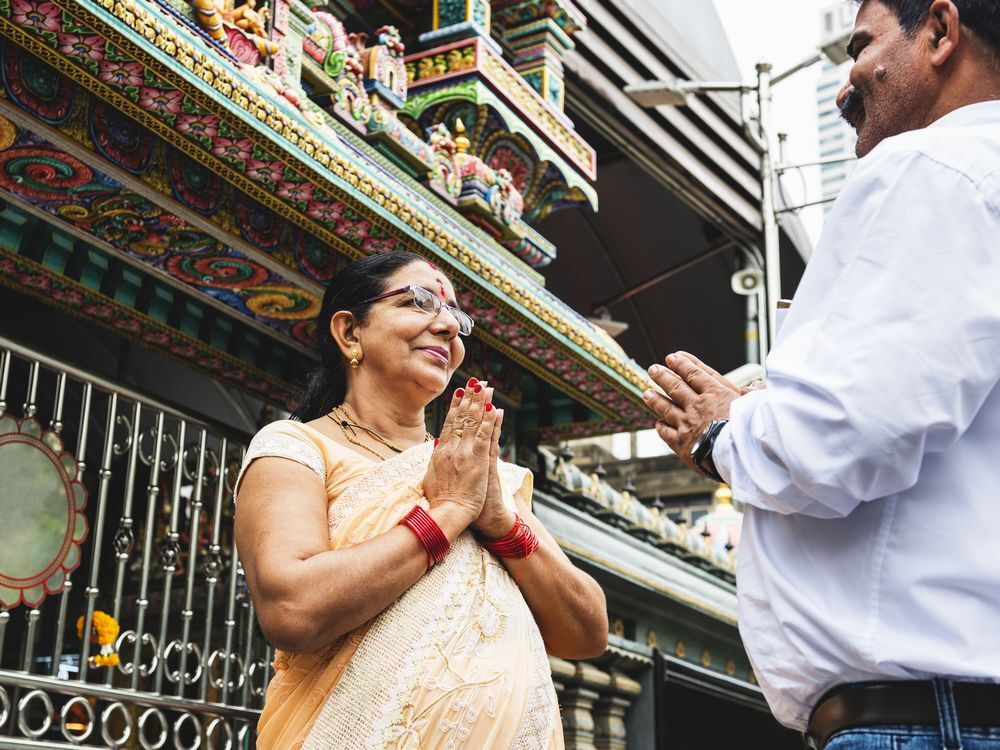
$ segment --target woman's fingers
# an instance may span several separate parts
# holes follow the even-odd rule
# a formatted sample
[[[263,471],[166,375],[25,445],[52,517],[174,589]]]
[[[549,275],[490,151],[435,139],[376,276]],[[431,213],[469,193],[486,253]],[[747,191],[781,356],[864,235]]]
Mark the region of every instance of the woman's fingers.
[[[459,388],[454,391],[451,399],[448,412],[443,423],[439,439],[439,443],[447,444],[456,438],[454,431],[460,424],[460,415],[461,409],[466,392],[465,388]]]
[[[448,413],[443,424],[439,441],[446,444],[455,441],[461,440],[470,421],[470,415],[473,409],[476,394],[475,388],[482,385],[479,381],[472,377],[465,386],[457,389],[452,397]],[[478,420],[473,424],[478,425]]]
[[[498,411],[491,406],[490,410],[483,409],[482,418],[474,434],[473,452],[484,456],[489,456],[493,437],[494,427],[497,419]]]
[[[493,432],[491,438],[490,454],[491,462],[491,471],[496,471],[496,463],[499,459],[500,448],[499,445],[499,440],[501,433],[504,415],[503,409],[496,409]]]
[[[468,410],[462,414],[460,427],[463,431],[463,438],[470,439],[474,437],[483,420],[484,415],[492,411],[492,405],[487,403],[487,393],[490,389],[486,387],[485,381],[478,381],[466,392],[470,400]]]

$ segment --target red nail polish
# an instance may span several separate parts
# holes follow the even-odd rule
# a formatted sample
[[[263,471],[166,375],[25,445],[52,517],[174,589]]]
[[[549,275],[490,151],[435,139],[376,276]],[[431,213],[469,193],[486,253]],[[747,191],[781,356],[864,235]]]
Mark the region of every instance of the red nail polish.
[[[474,392],[478,394],[482,391],[482,387],[481,385],[477,383],[474,387]]]
[[[475,386],[478,382],[477,378],[471,377],[467,383],[467,387],[471,388]]]
[[[433,442],[434,442],[434,447],[437,447],[439,443],[439,439],[437,438],[435,438]]]
[[[493,409],[493,405],[491,403],[487,403],[485,407],[485,411],[488,412],[489,412]]]
[[[464,397],[466,391],[462,388],[460,388],[456,390],[455,394],[455,398],[460,398]]]

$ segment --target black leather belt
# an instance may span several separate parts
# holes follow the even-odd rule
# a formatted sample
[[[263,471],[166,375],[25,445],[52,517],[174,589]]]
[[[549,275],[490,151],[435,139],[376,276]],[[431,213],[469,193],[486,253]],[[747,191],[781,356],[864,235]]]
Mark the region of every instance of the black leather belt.
[[[836,688],[821,699],[810,717],[806,737],[808,747],[821,750],[834,733],[850,728],[878,726],[941,726],[933,683],[929,681],[901,681],[897,682],[857,683]],[[953,686],[957,714],[960,726],[971,728],[985,728],[1000,727],[1000,684],[956,682]]]

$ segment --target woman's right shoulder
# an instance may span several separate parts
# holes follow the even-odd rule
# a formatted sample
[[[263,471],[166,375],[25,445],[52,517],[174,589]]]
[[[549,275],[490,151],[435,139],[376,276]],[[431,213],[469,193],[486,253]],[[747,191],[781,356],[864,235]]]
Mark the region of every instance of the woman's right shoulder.
[[[286,435],[302,440],[303,439],[313,441],[316,430],[310,428],[301,422],[291,419],[281,419],[269,423],[260,428],[254,436],[253,440],[262,439],[275,436]]]
[[[318,454],[329,464],[328,469],[332,470],[342,461],[348,461],[354,454],[345,446],[316,427],[293,419],[281,419],[270,423],[261,428],[254,436],[247,451],[258,452],[266,447],[296,444],[307,446]]]
[[[272,422],[261,428],[254,436],[247,447],[241,467],[240,480],[254,459],[265,457],[277,457],[292,460],[304,465],[312,470],[325,482],[327,473],[325,457],[320,438],[316,431],[294,420],[285,419]]]

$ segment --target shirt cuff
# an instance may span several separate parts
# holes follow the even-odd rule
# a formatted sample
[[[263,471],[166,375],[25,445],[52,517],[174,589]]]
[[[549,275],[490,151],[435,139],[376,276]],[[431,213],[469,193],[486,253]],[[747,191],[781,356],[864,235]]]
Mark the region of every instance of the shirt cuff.
[[[711,459],[716,471],[728,485],[730,481],[732,467],[732,453],[734,449],[732,431],[728,423],[718,434],[711,453]]]

